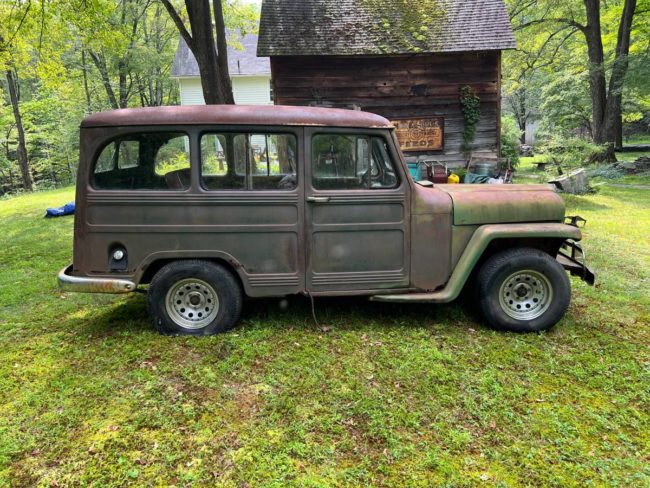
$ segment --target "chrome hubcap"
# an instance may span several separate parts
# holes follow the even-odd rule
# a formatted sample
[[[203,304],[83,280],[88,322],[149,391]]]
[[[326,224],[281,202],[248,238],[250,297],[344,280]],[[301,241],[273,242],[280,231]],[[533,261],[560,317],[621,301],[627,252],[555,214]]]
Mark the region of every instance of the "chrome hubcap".
[[[207,326],[216,318],[219,308],[219,303],[217,293],[211,285],[201,280],[194,278],[188,278],[180,281],[174,284],[169,290],[166,296],[166,310],[172,320],[178,325],[184,328],[191,329],[199,329]]]
[[[532,320],[542,315],[549,307],[552,301],[553,295],[553,289],[548,279],[542,274],[533,270],[522,270],[514,273],[507,277],[502,284],[499,291],[499,299],[502,310],[509,316],[518,320]]]

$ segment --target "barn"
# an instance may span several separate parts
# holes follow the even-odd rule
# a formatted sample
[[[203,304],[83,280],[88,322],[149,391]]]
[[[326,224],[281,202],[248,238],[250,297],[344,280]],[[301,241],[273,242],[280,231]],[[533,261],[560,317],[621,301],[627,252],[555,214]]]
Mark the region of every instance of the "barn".
[[[435,159],[453,165],[462,163],[469,155],[496,156],[500,149],[500,123],[501,51],[516,47],[504,0],[337,0],[264,0],[262,7],[257,56],[270,57],[275,104],[324,106],[354,108],[379,114],[395,122],[401,146],[410,161]],[[463,145],[466,124],[460,100],[473,96],[478,97],[480,114],[472,141]]]

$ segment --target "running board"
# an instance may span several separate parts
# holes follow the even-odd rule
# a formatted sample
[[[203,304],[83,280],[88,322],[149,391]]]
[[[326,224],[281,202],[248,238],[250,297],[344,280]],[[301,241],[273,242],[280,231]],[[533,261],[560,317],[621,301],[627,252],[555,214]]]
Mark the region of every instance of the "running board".
[[[388,295],[377,295],[369,297],[371,301],[382,302],[405,303],[446,303],[452,300],[451,294],[447,288],[439,291],[426,293],[412,293]]]

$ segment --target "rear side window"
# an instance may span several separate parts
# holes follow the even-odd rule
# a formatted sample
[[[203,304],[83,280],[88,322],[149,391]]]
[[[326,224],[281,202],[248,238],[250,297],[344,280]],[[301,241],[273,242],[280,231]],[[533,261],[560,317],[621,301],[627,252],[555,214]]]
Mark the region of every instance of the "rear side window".
[[[105,190],[184,190],[190,187],[190,170],[189,137],[182,133],[153,132],[126,135],[112,141],[103,148],[95,163],[92,184],[94,188]]]
[[[292,134],[230,133],[209,133],[201,136],[201,180],[203,187],[209,190],[293,190],[296,186],[296,137]]]

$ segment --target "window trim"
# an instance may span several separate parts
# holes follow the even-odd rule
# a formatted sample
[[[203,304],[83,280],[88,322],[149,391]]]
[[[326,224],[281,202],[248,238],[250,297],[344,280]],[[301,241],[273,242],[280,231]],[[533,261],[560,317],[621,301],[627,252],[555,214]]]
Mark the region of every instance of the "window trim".
[[[198,166],[199,186],[202,191],[209,192],[282,192],[286,193],[297,192],[299,185],[299,148],[301,137],[298,133],[290,130],[265,130],[257,128],[246,127],[236,128],[229,127],[222,129],[212,129],[210,128],[202,130],[197,134],[198,160]],[[295,143],[294,158],[294,166],[296,181],[295,186],[289,189],[277,188],[267,188],[261,189],[252,187],[252,167],[250,159],[250,140],[251,136],[264,136],[265,138],[274,135],[283,135],[293,137]],[[246,135],[246,171],[245,175],[236,174],[244,177],[244,188],[210,188],[206,187],[203,177],[203,152],[201,149],[202,140],[204,136],[209,135],[217,136],[226,134],[241,135]]]

